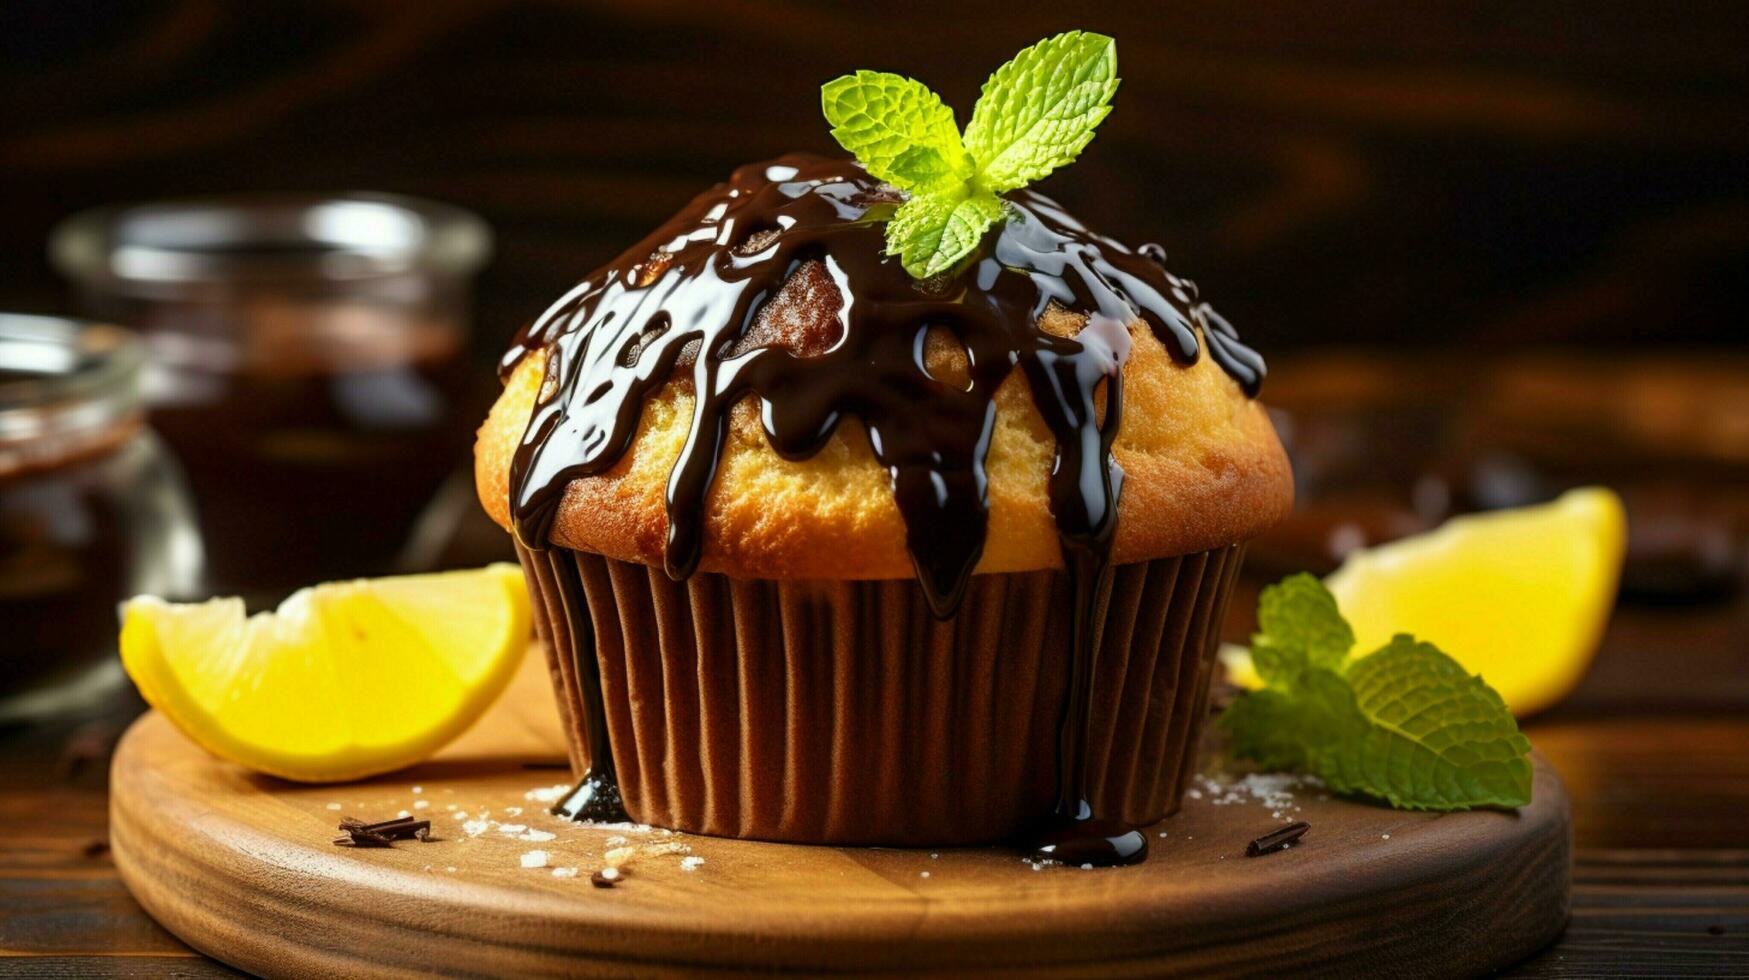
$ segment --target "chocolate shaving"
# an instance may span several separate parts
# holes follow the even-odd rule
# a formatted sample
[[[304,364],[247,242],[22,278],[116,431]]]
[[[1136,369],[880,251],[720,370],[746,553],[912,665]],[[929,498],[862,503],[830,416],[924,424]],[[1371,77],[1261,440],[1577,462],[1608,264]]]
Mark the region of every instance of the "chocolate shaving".
[[[1301,821],[1285,825],[1255,839],[1248,844],[1245,854],[1249,857],[1256,857],[1287,848],[1302,838],[1309,830],[1309,823]]]
[[[375,823],[368,823],[348,817],[341,820],[339,827],[346,835],[334,839],[333,843],[340,846],[365,847],[387,847],[397,840],[417,839],[422,842],[430,842],[430,820],[401,817]]]

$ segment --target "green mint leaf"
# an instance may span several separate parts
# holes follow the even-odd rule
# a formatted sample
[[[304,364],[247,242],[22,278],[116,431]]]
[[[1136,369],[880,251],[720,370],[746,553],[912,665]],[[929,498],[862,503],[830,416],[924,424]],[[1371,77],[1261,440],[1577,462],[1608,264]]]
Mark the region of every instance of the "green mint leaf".
[[[1352,629],[1339,612],[1334,597],[1318,578],[1301,572],[1265,588],[1260,595],[1258,614],[1260,631],[1253,641],[1253,659],[1259,673],[1267,683],[1292,683],[1293,678],[1308,667],[1334,667],[1340,665],[1353,647],[1355,639]]]
[[[1314,768],[1336,791],[1370,794],[1401,808],[1447,810],[1485,806],[1518,807],[1529,803],[1533,771],[1527,756],[1530,747],[1498,694],[1433,645],[1401,633],[1378,652],[1351,662],[1343,673],[1366,727],[1360,738],[1346,737],[1314,753]]]
[[[977,247],[986,231],[1003,216],[1000,198],[987,192],[969,193],[962,187],[946,193],[915,195],[899,208],[886,227],[887,253],[899,256],[906,271],[915,278],[924,279],[947,271]]]
[[[984,187],[998,194],[1031,183],[1073,160],[1094,136],[1094,129],[1110,111],[1110,100],[1117,87],[1115,40],[1104,35],[1072,31],[1041,41],[1021,52],[987,79],[965,131],[965,145],[977,163],[977,181]]]
[[[1221,718],[1234,754],[1271,769],[1292,769],[1316,774],[1337,792],[1370,796],[1405,809],[1456,810],[1483,806],[1518,807],[1530,802],[1532,778],[1528,744],[1499,695],[1438,648],[1402,633],[1373,655],[1347,660],[1354,637],[1327,590],[1314,577],[1298,574],[1264,590],[1259,605],[1260,632],[1253,643],[1253,660],[1268,687],[1241,696]]]
[[[1366,721],[1356,707],[1351,689],[1342,675],[1328,668],[1309,668],[1296,677],[1293,689],[1268,688],[1243,694],[1222,715],[1219,723],[1228,731],[1232,753],[1253,760],[1266,769],[1316,771],[1320,756],[1365,735]]]
[[[990,226],[1003,217],[998,194],[1021,187],[1073,160],[1092,138],[1095,127],[1110,112],[1109,102],[1117,87],[1115,41],[1103,35],[1072,31],[1042,41],[1024,50],[987,79],[962,140],[951,110],[924,84],[896,74],[863,70],[822,85],[822,109],[838,142],[873,176],[911,194],[888,222],[887,253],[900,256],[907,273],[922,280],[949,270],[977,246]]]
[[[973,164],[962,142],[953,113],[934,92],[920,82],[891,73],[860,70],[822,85],[822,110],[833,127],[831,135],[875,177],[906,191],[926,192],[964,185],[973,172]]]
[[[1280,690],[1264,689],[1243,694],[1221,714],[1218,723],[1228,734],[1230,751],[1237,756],[1255,761],[1262,768],[1272,770],[1305,770],[1309,765],[1309,748],[1299,734],[1305,729],[1298,700]]]

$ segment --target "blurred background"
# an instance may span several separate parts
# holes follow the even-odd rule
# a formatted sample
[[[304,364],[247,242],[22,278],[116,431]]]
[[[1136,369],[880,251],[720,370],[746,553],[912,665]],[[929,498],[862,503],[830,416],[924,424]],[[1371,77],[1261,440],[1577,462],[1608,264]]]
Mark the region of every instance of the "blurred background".
[[[492,367],[514,332],[552,299],[740,163],[793,150],[836,152],[818,108],[818,84],[857,67],[895,70],[923,79],[964,112],[987,73],[1029,42],[1072,26],[1117,36],[1123,87],[1097,141],[1072,168],[1041,185],[1098,229],[1133,244],[1155,240],[1272,365],[1263,393],[1294,456],[1301,508],[1288,526],[1252,547],[1254,576],[1333,569],[1348,550],[1431,527],[1451,514],[1547,500],[1566,487],[1603,481],[1627,498],[1632,538],[1619,614],[1594,669],[1566,709],[1749,704],[1749,363],[1743,294],[1749,266],[1749,9],[1742,4],[1257,2],[1140,4],[648,2],[644,3],[10,0],[0,13],[0,310],[109,320],[135,332],[120,338],[55,320],[0,320],[0,621],[18,647],[0,676],[7,699],[100,686],[80,672],[109,666],[115,598],[139,590],[186,597],[237,591],[259,605],[315,579],[478,563],[508,554],[508,540],[480,518],[465,471],[471,434],[495,388]]]

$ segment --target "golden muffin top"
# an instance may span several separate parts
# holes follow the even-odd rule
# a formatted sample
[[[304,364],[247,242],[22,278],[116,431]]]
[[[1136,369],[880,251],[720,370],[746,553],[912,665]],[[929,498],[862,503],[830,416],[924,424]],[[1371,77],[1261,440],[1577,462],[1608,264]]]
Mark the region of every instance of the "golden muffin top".
[[[700,568],[739,577],[858,579],[916,577],[938,609],[950,608],[970,573],[1049,569],[1086,552],[1119,564],[1205,550],[1245,540],[1279,520],[1292,504],[1290,469],[1265,412],[1253,399],[1264,365],[1186,281],[1167,273],[1158,250],[1135,251],[1086,229],[1046,197],[1024,190],[1008,195],[1006,219],[951,271],[916,281],[885,251],[881,227],[901,199],[853,162],[794,156],[743,168],[558,301],[529,328],[506,360],[506,387],[478,435],[475,478],[486,510],[532,549],[554,545],[667,568],[676,577]]]

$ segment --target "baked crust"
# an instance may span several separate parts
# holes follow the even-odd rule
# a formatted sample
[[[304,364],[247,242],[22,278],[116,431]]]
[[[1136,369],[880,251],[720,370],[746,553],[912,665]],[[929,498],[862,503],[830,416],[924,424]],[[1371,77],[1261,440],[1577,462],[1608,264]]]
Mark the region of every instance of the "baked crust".
[[[1264,410],[1205,354],[1189,366],[1177,364],[1147,326],[1138,320],[1129,325],[1134,347],[1124,368],[1124,415],[1112,452],[1125,473],[1112,559],[1119,564],[1208,550],[1249,539],[1285,517],[1294,496],[1288,461]],[[701,569],[743,578],[860,580],[910,577],[914,572],[905,548],[905,527],[886,472],[875,460],[861,424],[847,419],[818,454],[802,461],[785,460],[767,443],[751,398],[735,406],[715,483],[707,496]],[[633,445],[611,470],[570,482],[553,524],[550,544],[660,567],[667,530],[665,487],[690,425],[693,401],[690,381],[681,373],[646,401]],[[1031,400],[1025,377],[1016,370],[996,392],[997,422],[988,456],[989,524],[979,574],[1062,567],[1060,541],[1046,492],[1055,442]],[[509,528],[509,470],[543,378],[546,356],[538,350],[521,359],[478,434],[475,480],[481,501],[494,520]],[[928,360],[931,374],[946,381],[963,368],[963,352],[932,337]],[[1040,327],[1066,337],[1078,332],[1086,317],[1053,308]]]

